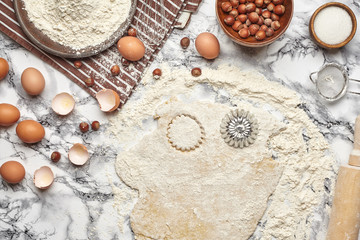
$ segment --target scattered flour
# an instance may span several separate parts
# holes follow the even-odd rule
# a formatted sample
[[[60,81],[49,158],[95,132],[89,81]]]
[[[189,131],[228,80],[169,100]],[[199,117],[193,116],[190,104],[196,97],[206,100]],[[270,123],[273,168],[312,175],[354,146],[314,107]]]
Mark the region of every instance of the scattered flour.
[[[149,157],[145,151],[139,151],[144,155],[131,161],[129,152],[138,149],[142,139],[147,139],[147,149],[160,146],[152,140],[152,136],[161,126],[161,120],[164,114],[159,113],[159,107],[178,98],[195,106],[199,106],[198,100],[202,98],[211,99],[219,106],[220,119],[225,107],[230,108],[247,106],[258,118],[263,116],[263,123],[271,117],[273,124],[264,125],[268,130],[258,132],[274,132],[267,137],[263,137],[256,140],[254,147],[262,141],[266,142],[267,154],[271,153],[274,161],[282,167],[282,171],[270,197],[262,196],[266,202],[265,208],[260,217],[249,216],[247,211],[225,212],[227,219],[234,219],[227,222],[229,228],[236,227],[240,235],[241,229],[254,231],[250,239],[325,239],[332,195],[337,169],[337,163],[329,153],[328,144],[317,128],[301,108],[301,102],[295,92],[277,83],[268,81],[261,74],[254,72],[242,72],[237,67],[221,66],[217,69],[204,69],[200,77],[192,77],[189,70],[179,69],[170,69],[165,65],[161,67],[163,74],[160,80],[154,82],[149,70],[141,83],[143,84],[113,120],[113,130],[118,139],[119,145],[125,152],[120,152],[116,165],[118,174],[125,183],[140,195],[131,217],[133,230],[138,239],[149,239],[156,234],[165,234],[167,239],[177,239],[177,230],[172,220],[177,217],[170,211],[165,211],[169,207],[178,211],[179,202],[186,205],[188,210],[192,206],[188,199],[174,198],[157,205],[151,205],[152,209],[146,209],[146,203],[151,203],[154,197],[158,198],[167,197],[163,192],[153,191],[158,189],[176,191],[178,197],[186,193],[186,187],[176,180],[177,174],[172,175],[170,165],[162,159]],[[204,208],[201,204],[192,210],[196,218],[191,220],[204,227],[211,217],[204,213]],[[224,193],[214,197],[215,203],[221,200],[225,202],[237,196],[230,194],[232,190],[227,188],[225,183]],[[249,147],[238,151],[247,151],[244,155],[251,156],[263,149]],[[209,126],[205,131],[205,143],[217,141],[215,134],[208,135]],[[255,225],[236,225],[239,219],[256,220]],[[247,196],[244,207],[255,206],[256,201]],[[203,234],[182,239],[214,239]],[[231,174],[224,176],[231,182],[236,182],[237,174]],[[205,85],[209,94],[199,94],[198,88]],[[210,132],[214,133],[219,130],[220,124],[212,124]],[[148,217],[142,215],[155,208],[159,211]],[[251,169],[244,167],[238,174],[249,174]],[[158,128],[154,127],[151,118],[159,118]],[[169,216],[169,223],[166,233],[162,233],[164,224],[166,224]],[[209,186],[213,186],[216,179],[208,179]],[[157,148],[159,152],[170,146],[165,143],[163,147]],[[185,164],[184,168],[193,171],[193,167]],[[164,218],[158,218],[157,213],[166,214]],[[149,229],[147,223],[157,227]],[[210,164],[203,167],[216,167]],[[150,169],[148,162],[153,162]],[[204,183],[198,182],[201,188]],[[256,160],[248,163],[256,164]],[[177,186],[171,186],[175,181]],[[238,205],[240,210],[244,205]],[[226,235],[226,228],[222,233]],[[206,226],[210,229],[215,226]],[[254,210],[257,215],[259,210]],[[178,112],[177,108],[172,112]],[[168,109],[168,113],[173,111]],[[204,194],[206,189],[204,184]]]
[[[34,23],[35,27],[45,33],[48,37],[54,41],[77,50],[90,46],[96,46],[109,38],[120,26],[127,19],[131,5],[131,0],[74,0],[23,0],[30,20]]]

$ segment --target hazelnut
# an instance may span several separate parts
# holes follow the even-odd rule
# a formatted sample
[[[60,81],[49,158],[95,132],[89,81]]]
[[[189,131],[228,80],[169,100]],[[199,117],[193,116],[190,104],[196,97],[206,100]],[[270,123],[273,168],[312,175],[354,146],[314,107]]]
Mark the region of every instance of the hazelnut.
[[[234,24],[235,20],[235,18],[233,16],[229,15],[227,15],[224,19],[225,24],[229,25],[230,26]]]
[[[160,78],[162,76],[162,72],[161,69],[157,68],[153,71],[153,76],[155,80],[156,78],[156,80]]]
[[[242,24],[240,21],[235,21],[233,25],[232,24],[232,29],[235,31],[239,31]]]
[[[136,37],[137,34],[136,29],[132,28],[129,28],[128,31],[128,35],[131,36]]]
[[[256,40],[260,41],[264,39],[265,39],[266,35],[265,31],[261,30],[260,30],[256,32],[255,37]]]
[[[61,154],[59,152],[55,151],[51,154],[51,156],[50,157],[52,161],[56,163],[57,162],[60,160],[61,156]]]
[[[247,19],[247,15],[243,14],[239,15],[237,18],[240,22],[245,23]]]
[[[248,3],[254,3],[256,1],[254,0],[247,0]]]
[[[246,4],[246,12],[249,13],[254,12],[256,9],[256,5],[253,3],[250,3]]]
[[[251,22],[252,23],[257,23],[259,20],[259,16],[256,12],[252,12],[248,14],[248,18]]]
[[[239,3],[242,4],[246,3],[246,0],[239,0]]]
[[[266,35],[267,37],[271,37],[274,33],[274,30],[272,28],[268,28],[266,31]]]
[[[232,6],[230,2],[223,2],[221,5],[222,10],[225,12],[230,12],[232,10]]]
[[[230,0],[230,2],[233,8],[237,8],[239,5],[239,0]]]
[[[259,31],[260,27],[259,25],[255,24],[251,24],[249,27],[250,35],[253,36]]]
[[[274,10],[275,5],[273,3],[269,3],[267,6],[267,10],[272,11]]]
[[[112,75],[112,76],[116,76],[120,74],[120,69],[118,65],[113,65],[110,70]]]
[[[251,22],[248,18],[245,23],[248,27],[249,26],[251,25]]]
[[[264,4],[266,4],[266,5],[270,3],[271,3],[272,0],[264,0]]]
[[[229,15],[233,16],[235,18],[239,15],[238,10],[234,8],[235,9],[232,9],[229,13]]]
[[[272,28],[276,31],[277,30],[281,27],[281,25],[279,21],[274,21],[273,23],[272,21],[271,28]]]
[[[246,24],[242,24],[239,26],[239,30],[244,29],[242,28],[248,29],[248,26]]]
[[[85,122],[81,122],[79,125],[80,131],[84,133],[88,131],[89,129],[89,124]]]
[[[269,27],[270,27],[272,22],[274,22],[270,19],[265,19],[264,22],[265,25]]]
[[[261,15],[259,18],[259,21],[256,23],[261,26],[262,25],[264,24],[264,19]]]
[[[238,8],[239,15],[240,14],[245,14],[246,12],[246,5],[244,4],[240,4]]]
[[[261,25],[260,27],[260,31],[261,30],[265,32],[267,31],[268,27],[265,25]]]
[[[256,8],[255,11],[260,17],[262,14],[262,9],[260,8]]]
[[[201,75],[201,73],[202,73],[200,68],[193,68],[191,71],[192,76],[197,77]]]
[[[279,15],[283,15],[285,12],[285,7],[282,5],[277,5],[273,8],[275,9],[273,10],[275,14]]]
[[[78,60],[74,61],[74,67],[78,69],[81,68],[82,64],[82,62]]]
[[[190,39],[187,37],[185,37],[181,39],[180,44],[183,49],[189,48],[188,47],[190,44]]]
[[[254,2],[256,6],[256,7],[261,8],[263,6],[264,2],[263,0],[255,0]]]
[[[262,12],[262,16],[266,19],[271,17],[271,12],[267,10],[266,10]]]
[[[271,19],[274,21],[279,21],[280,18],[277,14],[273,13],[271,15]]]
[[[282,4],[283,4],[284,0],[272,0],[273,4],[277,5]]]
[[[100,123],[97,121],[93,121],[91,125],[92,130],[96,131],[99,130],[100,126]]]
[[[125,67],[126,67],[130,65],[130,62],[126,59],[123,57],[121,59],[121,64]]]
[[[90,87],[94,85],[95,84],[94,79],[90,77],[90,78],[85,79],[84,82],[86,86]]]
[[[250,30],[249,32],[248,28],[242,28],[239,32],[239,36],[242,38],[248,38],[250,35]]]

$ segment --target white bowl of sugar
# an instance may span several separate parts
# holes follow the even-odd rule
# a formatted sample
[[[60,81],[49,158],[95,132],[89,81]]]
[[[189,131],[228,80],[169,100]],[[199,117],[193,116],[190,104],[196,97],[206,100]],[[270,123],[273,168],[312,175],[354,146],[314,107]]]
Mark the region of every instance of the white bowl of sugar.
[[[344,46],[351,41],[354,36],[356,32],[357,24],[356,18],[352,10],[347,6],[341,3],[335,2],[330,2],[319,7],[314,13],[311,18],[309,26],[310,33],[315,42],[322,47],[327,48],[339,48]]]

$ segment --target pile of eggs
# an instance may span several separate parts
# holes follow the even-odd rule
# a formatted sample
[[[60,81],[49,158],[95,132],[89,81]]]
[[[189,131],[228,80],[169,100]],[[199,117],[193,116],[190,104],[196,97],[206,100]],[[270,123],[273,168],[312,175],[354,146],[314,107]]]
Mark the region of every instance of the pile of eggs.
[[[16,133],[20,140],[28,144],[34,144],[40,142],[45,136],[45,129],[38,121],[27,119],[19,122],[16,127]],[[45,87],[45,79],[41,72],[34,68],[26,68],[21,75],[21,85],[26,93],[32,96],[36,96],[42,93]],[[5,181],[11,184],[16,184],[22,181],[25,176],[25,169],[23,165],[16,161],[7,161],[0,166],[0,174]],[[75,101],[71,95],[67,93],[60,93],[54,97],[52,104],[52,108],[56,114],[64,116],[69,114],[74,109]],[[7,103],[0,103],[0,127],[9,127],[17,123],[21,116],[19,109],[15,106]],[[43,166],[35,171],[33,180],[36,187],[40,189],[46,189],[50,187],[54,180],[54,175],[50,167]],[[87,148],[83,145],[76,142],[68,152],[68,159],[75,165],[82,166],[89,160],[89,154]],[[9,63],[4,59],[0,57],[0,80],[4,79],[7,75],[9,71]],[[115,100],[118,107],[119,100]],[[106,99],[105,102],[110,100]]]

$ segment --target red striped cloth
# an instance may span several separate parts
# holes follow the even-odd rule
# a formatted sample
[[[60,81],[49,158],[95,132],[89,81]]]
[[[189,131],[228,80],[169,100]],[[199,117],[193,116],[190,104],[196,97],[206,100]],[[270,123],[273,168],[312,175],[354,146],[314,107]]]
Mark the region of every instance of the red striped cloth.
[[[146,52],[144,58],[137,62],[132,63],[129,67],[121,65],[121,56],[118,51],[116,45],[114,45],[105,51],[95,56],[82,59],[82,68],[76,69],[73,64],[73,60],[58,57],[48,54],[33,44],[28,39],[21,29],[17,21],[13,6],[13,0],[0,0],[0,30],[31,52],[61,72],[93,96],[102,89],[109,88],[118,92],[121,100],[121,106],[125,103],[139,82],[144,71],[151,63],[166,41],[175,26],[180,23],[177,20],[181,12],[195,12],[202,0],[138,0],[136,11],[130,27],[137,29],[137,35],[143,42],[146,48]],[[119,76],[112,76],[110,72],[110,67],[116,64],[120,66],[120,72]],[[91,77],[95,80],[95,85],[90,88],[85,85],[84,80]]]

